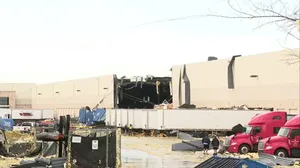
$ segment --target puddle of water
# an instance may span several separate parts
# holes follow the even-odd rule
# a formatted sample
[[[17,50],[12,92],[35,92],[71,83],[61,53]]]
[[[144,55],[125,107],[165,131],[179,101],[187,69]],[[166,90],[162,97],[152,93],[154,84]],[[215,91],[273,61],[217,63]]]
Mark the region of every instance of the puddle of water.
[[[122,167],[139,168],[191,168],[196,167],[197,163],[179,160],[171,157],[158,157],[139,150],[135,150],[129,149],[131,150],[126,149],[122,149],[121,153],[122,159]]]

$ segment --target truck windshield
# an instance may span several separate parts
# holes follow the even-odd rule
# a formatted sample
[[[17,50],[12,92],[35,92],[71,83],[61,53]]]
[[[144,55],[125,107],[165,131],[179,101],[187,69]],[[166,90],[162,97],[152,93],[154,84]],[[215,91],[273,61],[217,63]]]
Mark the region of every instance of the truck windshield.
[[[296,115],[293,114],[287,114],[287,121],[288,121]]]
[[[287,137],[290,130],[289,128],[280,128],[280,129],[277,135],[279,136],[286,137]]]
[[[252,129],[252,127],[250,126],[246,126],[245,128],[245,132],[243,133],[247,134],[250,134]]]

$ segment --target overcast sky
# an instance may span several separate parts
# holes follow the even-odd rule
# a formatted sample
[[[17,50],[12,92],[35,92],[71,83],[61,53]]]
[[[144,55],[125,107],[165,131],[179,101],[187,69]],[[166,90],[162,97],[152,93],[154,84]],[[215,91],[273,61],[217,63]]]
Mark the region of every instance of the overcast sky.
[[[36,0],[0,0],[0,34],[1,82],[24,82],[45,83],[87,77],[98,76],[115,73],[119,76],[153,75],[160,76],[170,75],[170,69],[172,65],[204,61],[210,56],[216,56],[220,58],[226,58],[238,54],[246,55],[280,50],[284,47],[296,48],[299,46],[298,41],[291,39],[285,39],[285,34],[281,32],[275,27],[267,27],[257,30],[252,29],[258,26],[258,22],[252,21],[229,20],[217,18],[200,18],[169,22],[159,23],[136,27],[135,26],[156,20],[208,13],[209,10],[227,14],[229,10],[227,5],[221,0],[121,0],[90,0],[86,1]]]

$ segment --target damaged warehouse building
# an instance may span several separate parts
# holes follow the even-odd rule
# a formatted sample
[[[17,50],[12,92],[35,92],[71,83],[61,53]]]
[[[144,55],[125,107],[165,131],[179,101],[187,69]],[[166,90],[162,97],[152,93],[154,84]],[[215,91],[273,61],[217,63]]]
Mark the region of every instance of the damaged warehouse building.
[[[232,56],[227,59],[219,59],[212,57],[207,61],[181,65],[176,65],[171,68],[171,77],[156,77],[150,76],[129,78],[127,77],[118,77],[114,74],[104,76],[74,80],[45,84],[21,84],[0,83],[0,107],[5,108],[44,109],[55,109],[58,115],[71,115],[71,117],[78,117],[78,112],[81,107],[86,106],[92,107],[99,102],[101,102],[101,107],[108,108],[131,108],[150,109],[159,104],[164,102],[172,103],[174,108],[184,107],[209,108],[230,108],[244,105],[248,107],[259,108],[273,108],[276,110],[285,110],[290,113],[294,113],[299,112],[299,63],[290,63],[291,59],[290,52],[299,53],[299,48],[291,51],[287,50],[254,55],[247,56],[239,55]]]
[[[299,63],[290,63],[290,50],[247,56],[235,55],[226,59],[219,59],[215,57],[209,57],[207,61],[196,63],[177,65],[171,67],[171,77],[141,76],[131,78],[125,77],[118,77],[114,74],[96,77],[45,84],[16,84],[4,83],[0,84],[0,104],[1,108],[22,109],[53,109],[57,118],[68,115],[70,119],[79,117],[80,108],[88,106],[93,107],[100,102],[100,108],[107,108],[106,112],[105,121],[106,126],[112,126],[123,127],[132,123],[135,129],[149,130],[172,134],[173,131],[182,131],[195,137],[201,137],[202,126],[198,118],[209,122],[203,130],[216,131],[227,131],[232,128],[232,124],[247,123],[250,117],[269,110],[264,109],[283,110],[294,114],[299,112]],[[220,109],[232,109],[237,107],[261,109],[259,110],[250,110],[245,113],[241,110],[218,110],[220,113],[212,113],[208,109],[206,113],[198,113],[202,110],[188,110],[179,108]],[[152,109],[162,103],[171,104],[175,110],[130,110],[133,109]],[[211,118],[215,119],[224,118],[229,116],[236,116],[232,119],[218,123],[210,122]],[[179,127],[179,120],[188,122],[181,122]],[[299,49],[292,51],[298,53]],[[117,114],[117,110],[123,112]],[[208,114],[207,117],[200,114]],[[120,110],[113,109],[118,107]]]

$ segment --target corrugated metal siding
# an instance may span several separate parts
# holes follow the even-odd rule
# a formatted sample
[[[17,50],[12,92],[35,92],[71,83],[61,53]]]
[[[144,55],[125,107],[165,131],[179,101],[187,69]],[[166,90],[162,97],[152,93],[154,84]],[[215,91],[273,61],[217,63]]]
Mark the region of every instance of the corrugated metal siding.
[[[238,168],[243,164],[245,164],[245,161],[241,159],[233,158],[223,158],[215,157],[211,157],[211,158],[207,160],[195,167],[196,168]]]

